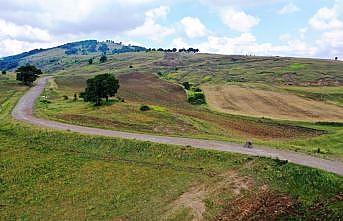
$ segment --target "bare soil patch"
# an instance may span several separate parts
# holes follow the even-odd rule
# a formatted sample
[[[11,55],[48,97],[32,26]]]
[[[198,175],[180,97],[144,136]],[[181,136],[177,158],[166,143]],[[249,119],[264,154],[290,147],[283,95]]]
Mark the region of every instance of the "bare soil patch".
[[[278,193],[273,192],[266,189],[263,189],[257,192],[252,192],[228,203],[227,207],[213,220],[234,221],[232,220],[239,221],[252,220],[267,221],[276,220],[279,216],[294,214],[293,202],[288,196]]]
[[[246,190],[250,189],[253,185],[253,181],[247,177],[243,177],[234,171],[230,171],[220,175],[219,174],[217,180],[208,184],[203,183],[195,185],[190,188],[168,206],[166,215],[165,216],[166,219],[182,208],[189,208],[193,218],[192,221],[200,221],[204,219],[203,215],[206,210],[206,208],[204,200],[212,195],[216,195],[221,193],[224,191],[229,191],[235,196],[240,194],[242,190]]]
[[[156,76],[152,74],[135,73],[131,73],[118,76],[120,87],[118,95],[126,99],[131,101],[158,104],[176,105],[179,106],[184,105],[188,105],[185,92],[180,86],[161,80]]]
[[[205,92],[208,104],[216,110],[228,113],[246,115],[260,117],[268,117],[282,119],[309,121],[343,121],[343,108],[333,105],[318,101],[307,99],[291,94],[248,88],[237,86],[226,86],[206,86],[203,88]]]

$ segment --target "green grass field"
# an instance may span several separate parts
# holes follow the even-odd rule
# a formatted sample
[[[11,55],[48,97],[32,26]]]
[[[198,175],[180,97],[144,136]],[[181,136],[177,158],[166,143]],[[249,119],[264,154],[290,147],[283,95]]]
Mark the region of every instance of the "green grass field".
[[[178,86],[173,85],[146,74],[138,73],[119,75],[121,86],[118,96],[125,98],[125,103],[113,101],[110,105],[95,107],[89,103],[85,103],[81,100],[74,101],[72,96],[84,89],[86,80],[91,75],[71,75],[65,74],[56,77],[56,82],[51,82],[45,93],[51,102],[47,104],[38,101],[36,111],[38,116],[75,124],[117,130],[175,136],[182,136],[199,138],[224,140],[243,143],[248,139],[252,139],[254,143],[273,147],[305,152],[310,154],[343,160],[343,142],[341,138],[343,131],[341,126],[319,125],[315,123],[309,123],[296,121],[276,120],[233,115],[221,113],[211,110],[206,106],[195,106],[187,103],[185,92]],[[145,112],[138,110],[143,103],[156,107],[152,110]],[[68,100],[63,99],[64,95],[69,96]],[[285,90],[277,87],[276,90]]]
[[[0,81],[2,85],[0,96],[2,100],[0,114],[0,165],[1,169],[0,180],[0,220],[7,220],[130,220],[189,220],[198,214],[185,202],[185,198],[195,205],[199,202],[206,209],[202,215],[205,220],[219,219],[221,217],[235,217],[245,211],[243,219],[257,218],[297,220],[338,220],[342,218],[342,198],[343,178],[335,175],[281,161],[220,152],[134,141],[82,135],[41,129],[13,121],[10,117],[10,112],[17,100],[26,88],[18,85],[12,80],[1,77]],[[14,89],[12,94],[5,93],[9,87]]]

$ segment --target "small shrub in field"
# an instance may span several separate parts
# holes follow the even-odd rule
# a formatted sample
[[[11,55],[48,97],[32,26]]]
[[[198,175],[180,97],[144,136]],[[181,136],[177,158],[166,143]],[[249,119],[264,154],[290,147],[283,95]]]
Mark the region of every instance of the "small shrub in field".
[[[77,93],[74,93],[74,101],[77,101],[78,99]]]
[[[140,108],[140,111],[148,111],[152,109],[150,107],[146,105],[142,105]]]
[[[103,63],[107,61],[107,56],[106,55],[102,55],[100,58],[100,63]]]
[[[6,71],[4,69],[2,72],[2,75],[6,75]]]
[[[184,82],[182,83],[183,87],[187,90],[190,90],[190,86],[191,86],[189,82]]]
[[[118,101],[123,102],[125,102],[125,99],[121,97],[117,97]]]
[[[157,72],[158,76],[162,76],[163,75],[161,71]]]
[[[282,166],[288,163],[288,160],[282,160],[277,158],[275,159],[274,160],[278,166]]]
[[[205,96],[203,92],[190,92],[192,93],[188,93],[188,102],[195,105],[205,104],[206,103],[205,98]]]
[[[43,100],[40,100],[41,103],[46,104],[48,104],[52,102],[46,99]]]
[[[189,89],[187,92],[188,98],[188,102],[194,105],[206,104],[205,96],[203,92],[200,88],[196,87],[192,87],[190,91]]]
[[[63,99],[66,100],[68,100],[69,99],[67,95],[63,95]]]
[[[133,68],[132,64],[131,66],[130,64],[129,68]]]

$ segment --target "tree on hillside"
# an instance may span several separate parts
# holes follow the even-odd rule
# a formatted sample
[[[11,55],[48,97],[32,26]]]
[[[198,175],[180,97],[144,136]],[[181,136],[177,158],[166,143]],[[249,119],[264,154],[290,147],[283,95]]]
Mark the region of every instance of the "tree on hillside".
[[[100,62],[103,63],[107,61],[107,56],[106,55],[102,55],[100,59]]]
[[[119,88],[119,82],[115,77],[114,75],[108,74],[100,74],[102,75],[98,75],[93,78],[87,80],[87,86],[84,92],[79,95],[83,98],[85,102],[95,102],[96,107],[97,106],[101,105],[101,102],[102,98],[105,98],[107,102],[109,97],[114,96]]]
[[[91,57],[88,61],[89,64],[93,64],[93,59]]]
[[[2,75],[6,75],[6,71],[4,69],[2,72]]]
[[[42,74],[42,71],[34,66],[29,64],[27,64],[27,65],[19,67],[16,71],[16,78],[17,80],[22,82],[26,85],[31,86],[34,81]]]

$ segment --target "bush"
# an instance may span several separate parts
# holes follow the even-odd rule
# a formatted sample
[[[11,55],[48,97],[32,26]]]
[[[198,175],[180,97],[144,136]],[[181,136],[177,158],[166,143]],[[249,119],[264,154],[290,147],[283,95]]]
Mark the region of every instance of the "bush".
[[[188,82],[184,82],[182,83],[183,87],[187,90],[190,90],[190,83]]]
[[[133,68],[132,64],[131,66],[130,64],[129,68]]]
[[[118,101],[123,102],[125,102],[125,99],[121,97],[117,97]]]
[[[140,111],[148,111],[152,109],[150,107],[146,105],[142,105],[140,108]]]
[[[100,58],[100,62],[103,63],[107,61],[107,57],[104,55],[103,54]]]
[[[205,96],[203,92],[199,92],[189,91],[188,94],[188,102],[195,105],[205,104],[206,103]]]
[[[46,99],[43,100],[40,100],[41,103],[46,104],[48,104],[52,102]]]
[[[67,95],[63,95],[63,99],[66,100],[68,100],[69,99]]]
[[[2,72],[2,75],[6,75],[6,71],[4,69]]]

